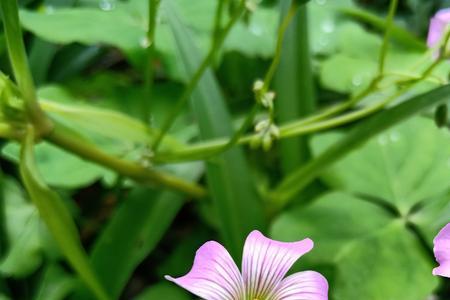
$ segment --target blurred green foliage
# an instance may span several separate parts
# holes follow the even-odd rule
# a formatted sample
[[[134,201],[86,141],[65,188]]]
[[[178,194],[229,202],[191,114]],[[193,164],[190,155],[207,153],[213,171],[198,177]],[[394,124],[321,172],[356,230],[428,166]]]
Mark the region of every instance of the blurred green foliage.
[[[151,61],[155,76],[151,99],[147,99],[144,81],[147,58],[147,2],[142,0],[22,0],[20,15],[31,68],[42,107],[51,118],[78,132],[81,140],[98,146],[107,153],[206,186],[211,196],[199,200],[157,185],[145,186],[45,141],[28,150],[34,155],[39,175],[50,186],[44,199],[59,203],[61,211],[69,212],[76,224],[82,248],[64,249],[50,232],[58,230],[57,224],[47,225],[30,198],[31,174],[28,183],[28,196],[19,181],[15,164],[20,163],[20,147],[16,142],[1,140],[0,256],[0,299],[31,299],[36,300],[93,299],[91,293],[63,258],[66,251],[86,251],[93,273],[112,299],[191,299],[190,295],[162,279],[165,274],[182,275],[190,268],[196,249],[204,242],[213,239],[223,241],[238,260],[245,235],[254,228],[265,229],[276,239],[292,241],[311,236],[316,248],[295,267],[321,270],[331,282],[330,299],[423,300],[433,296],[448,299],[445,283],[432,276],[432,239],[441,227],[450,220],[450,137],[447,128],[437,129],[429,115],[415,117],[377,136],[332,166],[280,212],[268,202],[268,194],[289,172],[316,157],[346,134],[356,121],[331,132],[313,134],[301,140],[302,147],[291,140],[266,152],[245,147],[236,147],[224,153],[195,162],[153,165],[149,144],[180,96],[212,42],[217,0],[163,0],[159,11],[155,42],[156,54]],[[275,115],[276,120],[283,124],[357,95],[369,86],[378,70],[379,54],[383,42],[384,22],[389,1],[310,0],[307,5],[308,20],[296,20],[308,25],[308,40],[298,44],[295,28],[286,37],[284,55],[275,86],[284,86],[276,111],[288,111],[294,117]],[[263,76],[275,52],[276,34],[282,10],[279,1],[265,1],[246,19],[238,22],[194,90],[193,95],[164,140],[162,150],[185,149],[186,144],[230,136],[241,124],[253,103],[252,83]],[[413,67],[423,58],[428,22],[437,9],[450,6],[450,1],[428,0],[401,0],[387,57],[386,72],[395,78],[418,79],[424,70]],[[440,65],[427,80],[422,80],[393,104],[448,82],[449,63]],[[0,70],[12,77],[3,31],[0,35]],[[387,97],[399,85],[372,94],[354,108],[364,107]],[[142,100],[152,108],[152,120],[142,120]],[[301,90],[297,76],[308,81]],[[305,107],[293,101],[311,100]],[[290,58],[301,50],[302,60]],[[309,41],[308,49],[300,49]],[[68,226],[58,227],[71,232]]]

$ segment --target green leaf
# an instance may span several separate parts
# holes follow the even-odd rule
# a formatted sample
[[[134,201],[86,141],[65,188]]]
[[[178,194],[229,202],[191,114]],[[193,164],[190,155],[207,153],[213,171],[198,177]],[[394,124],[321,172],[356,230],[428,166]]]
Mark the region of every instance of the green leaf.
[[[104,168],[90,162],[84,160],[66,151],[46,142],[42,142],[34,147],[38,168],[42,171],[42,175],[44,179],[49,185],[54,186],[71,189],[86,186],[104,177],[110,177],[114,176],[112,172]],[[20,148],[17,143],[9,142],[2,150],[2,155],[7,158],[15,162],[19,162],[19,156]]]
[[[379,54],[382,44],[382,37],[369,32],[360,25],[355,23],[345,23],[340,26],[335,38],[336,44],[336,54],[331,55],[321,63],[320,74],[321,82],[324,87],[342,93],[354,93],[362,89],[367,86],[377,73]],[[417,78],[420,74],[420,70],[410,71],[422,58],[423,52],[413,52],[394,44],[390,45],[386,60],[386,74],[393,73],[406,75]],[[437,77],[445,79],[445,73],[434,72]],[[339,76],[335,75],[337,70],[339,70]],[[352,43],[347,42],[352,39]]]
[[[25,28],[41,38],[50,42],[66,44],[76,42],[89,45],[96,44],[104,44],[116,47],[122,50],[135,65],[140,68],[145,55],[146,41],[147,1],[133,0],[127,3],[119,2],[114,2],[114,6],[109,11],[94,7],[61,8],[34,12],[26,11],[21,11],[21,22]],[[272,31],[277,21],[277,16],[273,10],[261,8],[255,12],[248,25],[240,24],[235,27],[231,33],[230,38],[223,48],[227,51],[240,51],[248,55],[268,57],[273,53],[274,36]],[[185,0],[177,0],[173,3],[182,11],[187,25],[193,29],[195,41],[204,49],[209,46],[212,29],[214,13],[217,1],[199,0],[194,2]],[[184,73],[183,69],[178,63],[178,56],[175,43],[170,33],[170,29],[166,23],[166,16],[162,14],[156,32],[155,46],[160,54],[169,74],[178,79],[183,77]],[[244,39],[247,43],[241,43]]]
[[[85,132],[89,136],[100,137],[111,139],[116,143],[121,144],[123,148],[130,148],[130,144],[144,145],[148,145],[155,135],[155,130],[137,119],[126,114],[140,106],[138,101],[143,97],[143,93],[127,82],[122,82],[116,75],[110,74],[102,74],[102,76],[96,77],[90,79],[92,86],[84,84],[81,88],[78,84],[74,88],[81,94],[90,92],[93,94],[101,94],[105,99],[100,99],[96,101],[101,103],[88,103],[71,94],[68,90],[56,85],[45,86],[38,91],[42,108],[54,118],[74,129]],[[169,97],[177,97],[172,94],[165,96],[166,90],[174,89],[173,85],[167,87],[163,85],[155,87],[154,91],[153,108],[161,104],[167,102]],[[163,142],[165,146],[170,148],[179,147],[183,144],[170,136],[166,136]],[[127,94],[127,101],[123,104],[123,97]],[[121,109],[127,109],[126,113],[120,112]],[[126,84],[126,89],[120,86]],[[118,85],[112,89],[111,85]],[[115,95],[118,99],[113,98]],[[90,97],[89,93],[86,97]]]
[[[278,205],[283,206],[305,186],[322,173],[350,153],[363,145],[373,137],[379,134],[393,126],[425,109],[448,101],[450,96],[450,85],[446,85],[403,102],[394,107],[378,113],[361,122],[342,138],[328,148],[321,154],[304,166],[294,171],[281,182],[272,193],[271,197]]]
[[[292,20],[291,24],[286,33],[284,39],[280,63],[278,67],[275,79],[275,87],[277,94],[275,105],[278,123],[286,123],[311,114],[315,109],[316,103],[311,62],[311,56],[309,48],[307,13],[306,6],[303,6],[298,9],[298,15]],[[299,137],[280,141],[280,154],[281,162],[284,173],[288,173],[308,160],[310,156],[309,150],[307,144],[307,138],[303,137]],[[290,5],[290,0],[282,1],[282,15],[286,13]]]
[[[118,298],[134,270],[149,254],[153,250],[164,235],[184,203],[184,195],[169,191],[162,191],[141,187],[132,190],[113,215],[111,220],[95,243],[91,256],[91,263],[100,280],[113,298]],[[174,172],[190,180],[197,180],[203,169],[202,163],[190,163],[178,166]]]
[[[333,187],[353,193],[367,195],[394,205],[403,215],[407,215],[411,209],[421,201],[437,196],[450,189],[450,184],[448,180],[450,173],[449,159],[450,155],[450,134],[447,129],[437,129],[434,123],[429,119],[417,117],[392,128],[373,138],[361,148],[338,162],[327,171],[322,177]],[[341,134],[331,133],[315,136],[312,142],[312,148],[316,156],[319,155],[340,138]]]
[[[32,200],[36,206],[42,218],[56,241],[62,252],[66,257],[68,261],[84,282],[88,286],[98,299],[105,300],[110,299],[98,281],[88,262],[88,260],[80,241],[75,223],[73,221],[67,209],[62,202],[61,199],[57,193],[49,189],[38,172],[35,161],[33,147],[34,149],[34,133],[32,129],[28,129],[27,135],[22,145],[20,164],[20,173],[25,186]]]
[[[145,290],[134,299],[137,300],[151,300],[155,299],[174,300],[188,300],[192,298],[182,289],[175,285],[170,283],[162,282],[163,283],[158,283],[150,287]]]
[[[5,220],[6,233],[9,244],[9,250],[0,262],[0,273],[10,277],[19,278],[24,277],[35,271],[41,264],[45,254],[48,233],[42,222],[36,209],[32,204],[28,203],[20,187],[14,180],[4,177],[2,186],[3,190],[4,208],[6,217]]]
[[[425,255],[419,240],[409,229],[401,219],[397,219],[381,207],[377,205],[344,193],[332,193],[321,197],[308,207],[296,208],[281,215],[274,223],[271,231],[274,238],[284,240],[297,240],[308,235],[315,243],[315,247],[302,261],[312,268],[319,265],[330,265],[333,271],[326,275],[331,283],[330,294],[332,298],[337,300],[358,299],[385,300],[422,300],[431,295],[439,282],[437,278],[431,275],[432,265],[432,260]]]
[[[207,163],[207,173],[208,187],[210,191],[221,221],[221,233],[230,251],[234,257],[240,257],[244,240],[247,235],[251,230],[264,228],[264,220],[261,202],[256,192],[244,154],[240,148],[234,148],[216,157]],[[201,139],[207,139],[230,136],[232,132],[231,118],[225,105],[225,101],[221,93],[220,88],[210,69],[205,72],[191,98],[191,107],[195,116],[199,123]],[[165,2],[163,6],[169,18],[173,33],[178,45],[183,64],[188,74],[193,74],[200,63],[200,55],[191,37],[190,33],[182,23],[170,2]]]
[[[364,59],[359,59],[340,54],[337,54],[324,61],[321,66],[320,79],[323,86],[337,92],[343,93],[354,92],[355,90],[359,90],[363,87],[367,86],[372,78],[376,75],[377,69],[377,62]],[[337,70],[339,70],[339,74],[337,77]]]
[[[69,275],[59,266],[55,264],[49,264],[44,271],[41,281],[36,294],[33,299],[36,300],[60,300],[67,299],[67,297],[74,289],[78,282],[74,277]]]

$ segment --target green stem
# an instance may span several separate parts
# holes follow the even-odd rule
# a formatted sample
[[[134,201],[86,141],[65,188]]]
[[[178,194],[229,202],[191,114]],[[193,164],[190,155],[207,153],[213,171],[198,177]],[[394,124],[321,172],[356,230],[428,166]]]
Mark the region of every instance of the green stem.
[[[229,21],[223,30],[222,30],[220,35],[212,45],[207,55],[201,64],[198,68],[175,105],[173,109],[170,114],[163,123],[160,133],[156,138],[152,146],[153,152],[157,150],[162,140],[173,124],[176,118],[179,114],[185,105],[199,81],[202,77],[204,73],[211,64],[216,54],[220,49],[222,45],[232,28],[239,19],[243,12],[245,8],[245,0],[242,0],[240,6],[238,10]]]
[[[269,196],[276,208],[281,209],[287,205],[292,198],[305,186],[318,176],[324,170],[328,168],[334,163],[362,145],[372,137],[380,133],[407,118],[427,108],[449,100],[450,84],[426,93],[415,97],[368,119],[354,127],[347,135],[329,148],[323,153],[306,165],[293,172],[282,181],[273,191]]]
[[[98,148],[94,145],[79,138],[77,134],[59,124],[55,123],[54,130],[46,137],[49,141],[62,148],[81,157],[99,164],[142,183],[154,183],[169,187],[197,198],[201,198],[206,195],[206,191],[195,183],[191,183],[177,177],[144,167],[137,163],[118,158],[107,153]]]
[[[370,106],[327,120],[315,122],[310,122],[311,118],[305,119],[308,121],[298,121],[280,127],[280,135],[279,139],[283,139],[315,132],[320,131],[353,122],[370,115],[383,108],[394,100],[403,93],[408,90],[416,84],[429,76],[437,66],[445,60],[444,56],[435,61],[423,72],[421,76],[416,79],[405,82],[402,88],[392,95],[383,100]],[[196,145],[189,146],[181,150],[177,151],[162,153],[157,154],[152,160],[156,163],[181,162],[201,159],[205,153],[215,153],[228,143],[227,139],[216,139],[216,140],[199,143]],[[248,144],[255,136],[255,134],[240,137],[236,144]],[[450,34],[447,35],[446,40],[450,39]]]
[[[283,46],[284,37],[289,26],[292,20],[297,12],[298,6],[297,1],[292,1],[288,11],[278,29],[278,35],[274,58],[268,70],[264,79],[264,85],[262,89],[264,92],[269,88],[276,71],[281,59],[281,55]]]
[[[146,75],[145,80],[145,94],[146,96],[142,102],[142,109],[144,122],[147,124],[151,119],[151,101],[153,89],[154,82],[154,78],[153,61],[155,53],[155,35],[157,23],[157,15],[159,0],[148,0],[148,16],[149,20],[148,25],[147,34],[146,38],[148,43],[147,48],[147,66],[145,72]]]
[[[19,20],[17,0],[1,0],[0,5],[2,16],[7,47],[10,60],[16,81],[24,99],[26,112],[28,116],[37,128],[40,135],[50,131],[52,126],[50,121],[42,111],[38,103],[34,84],[30,70],[24,44],[22,37],[22,32]]]
[[[391,0],[388,14],[386,23],[386,27],[383,41],[379,57],[378,63],[378,74],[383,74],[385,69],[385,60],[386,62],[387,53],[389,45],[389,41],[392,30],[395,15],[397,10],[398,4],[398,0]]]
[[[216,10],[214,21],[215,22],[214,27],[212,39],[213,43],[217,42],[216,41],[220,36],[220,35],[222,28],[222,20],[223,12],[226,0],[218,0],[218,4]]]

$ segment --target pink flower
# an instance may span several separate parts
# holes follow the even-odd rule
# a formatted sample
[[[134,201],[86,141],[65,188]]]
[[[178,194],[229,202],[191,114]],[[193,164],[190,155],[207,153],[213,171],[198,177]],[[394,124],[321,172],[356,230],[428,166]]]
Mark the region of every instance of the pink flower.
[[[328,300],[328,282],[320,273],[309,271],[296,273],[285,278],[285,276],[293,264],[304,254],[310,251],[313,247],[313,240],[307,239],[298,242],[286,243],[272,240],[265,237],[258,231],[253,231],[248,236],[244,246],[242,268],[242,274],[225,248],[219,243],[212,241],[206,243],[200,247],[196,254],[193,266],[189,273],[179,278],[166,277],[166,278],[203,299],[210,300]]]
[[[448,9],[443,9],[437,12],[435,16],[431,19],[430,24],[427,43],[430,48],[431,48],[438,45],[443,37],[446,31],[447,27],[450,23],[450,8]]]
[[[450,222],[440,231],[434,240],[434,251],[436,259],[440,266],[433,270],[433,275],[436,275],[450,278]]]

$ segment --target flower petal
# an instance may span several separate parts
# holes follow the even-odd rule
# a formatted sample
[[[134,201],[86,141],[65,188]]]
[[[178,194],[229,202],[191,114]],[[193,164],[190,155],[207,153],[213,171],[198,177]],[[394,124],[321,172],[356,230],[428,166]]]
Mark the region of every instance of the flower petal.
[[[275,300],[328,300],[328,283],[324,276],[319,273],[312,271],[306,271],[302,272],[296,273],[284,279],[281,283],[277,289],[278,290],[274,297]]]
[[[450,222],[440,231],[434,240],[434,251],[436,259],[440,266],[433,270],[433,275],[437,275],[450,278]]]
[[[438,11],[435,16],[431,19],[430,23],[428,36],[427,43],[430,48],[436,46],[441,40],[442,39],[445,32],[447,26],[450,22],[450,9],[443,9],[439,11]]]
[[[248,299],[270,299],[275,292],[277,287],[291,267],[302,255],[308,252],[313,248],[313,240],[307,239],[297,242],[287,243],[275,241],[267,238],[258,231],[253,231],[247,238],[244,248],[242,268],[242,273],[247,293]]]
[[[198,249],[195,257],[193,266],[189,273],[182,277],[177,278],[173,278],[169,276],[164,277],[168,280],[173,282],[194,294],[204,299],[211,300],[239,300],[244,299],[244,287],[242,277],[236,265],[227,251],[223,246],[216,242],[211,241],[206,243]]]

